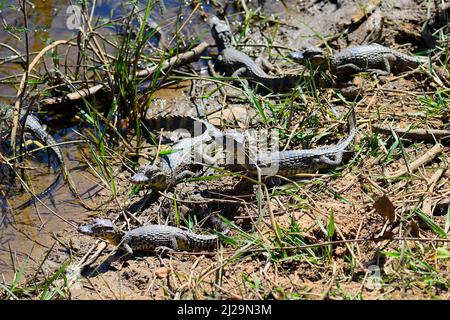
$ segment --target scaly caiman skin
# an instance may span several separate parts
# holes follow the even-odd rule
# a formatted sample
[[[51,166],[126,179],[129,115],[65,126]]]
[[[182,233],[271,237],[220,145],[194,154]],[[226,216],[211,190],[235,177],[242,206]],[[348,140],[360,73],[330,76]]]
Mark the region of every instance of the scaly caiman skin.
[[[231,33],[225,21],[221,20],[215,16],[211,16],[209,19],[209,24],[211,28],[212,34],[218,47],[219,51],[218,63],[228,75],[235,77],[241,77],[248,78],[248,80],[258,83],[274,92],[287,92],[297,85],[301,77],[288,75],[278,77],[269,75],[246,54],[232,47],[231,42]]]
[[[198,119],[191,115],[181,114],[170,114],[168,115],[158,116],[146,118],[142,120],[150,131],[156,132],[167,131],[184,130],[193,136],[200,132],[204,132],[209,128],[214,128],[204,120]]]
[[[310,63],[315,67],[330,68],[332,73],[338,75],[350,75],[362,72],[367,72],[379,75],[388,75],[392,72],[397,73],[412,70],[427,62],[427,58],[411,56],[378,44],[373,44],[369,45],[362,45],[347,48],[334,54],[327,54],[326,50],[313,46],[305,48],[299,51],[290,53],[289,56],[294,60],[302,64]]]
[[[350,131],[348,137],[335,145],[315,148],[313,149],[259,152],[253,149],[248,150],[243,133],[237,132],[221,131],[209,124],[202,122],[212,128],[198,137],[184,139],[174,145],[172,149],[182,149],[179,153],[172,153],[162,158],[159,167],[150,164],[140,169],[130,180],[134,183],[141,183],[159,190],[163,190],[174,185],[184,178],[196,175],[190,170],[196,165],[192,159],[192,153],[197,143],[202,144],[207,139],[214,137],[219,145],[225,146],[229,143],[224,140],[230,139],[236,143],[236,147],[233,151],[234,158],[244,160],[226,168],[235,171],[242,167],[252,173],[256,173],[261,168],[261,175],[277,175],[290,177],[299,173],[314,172],[318,170],[337,166],[341,164],[345,152],[348,146],[353,140],[356,134],[356,122],[354,111],[349,115],[349,123]],[[210,160],[210,164],[217,165],[216,159]]]
[[[234,139],[238,144],[234,156],[237,157],[246,158],[245,164],[243,164],[244,168],[252,173],[256,173],[260,169],[263,176],[277,175],[287,177],[291,177],[301,173],[314,172],[318,170],[337,166],[341,164],[346,149],[355,137],[357,131],[356,126],[356,121],[354,111],[352,111],[349,117],[349,123],[350,131],[348,137],[334,145],[324,147],[320,147],[312,149],[294,150],[289,150],[273,152],[250,152],[245,148],[244,139],[241,135],[237,134]],[[246,155],[242,155],[242,152],[246,152]],[[266,171],[268,168],[273,170]]]
[[[206,146],[208,142],[222,136],[224,134],[212,125],[205,121],[192,118],[192,121],[201,125],[204,129],[202,134],[192,137],[182,139],[173,145],[171,153],[162,157],[159,165],[149,164],[139,168],[136,174],[131,177],[131,182],[137,184],[142,184],[157,190],[164,190],[174,186],[180,181],[186,178],[196,176],[195,170],[202,164],[196,162],[196,157],[207,164],[212,165],[216,163],[216,159],[208,155]],[[187,117],[181,117],[182,120]],[[193,125],[190,122],[189,126]],[[185,121],[180,123],[186,123]]]
[[[63,162],[63,158],[61,150],[56,146],[52,146],[57,144],[53,137],[47,133],[47,132],[43,127],[38,118],[31,114],[29,114],[26,119],[25,123],[25,127],[27,131],[35,135],[40,142],[44,144],[50,145],[50,149],[54,152],[60,164]],[[13,113],[13,106],[5,104],[0,103],[0,136],[2,141],[9,135],[12,127]],[[23,122],[23,116],[21,121]]]
[[[80,226],[78,230],[80,233],[105,240],[112,244],[121,248],[131,255],[136,251],[144,251],[153,252],[162,249],[169,249],[177,251],[212,251],[216,248],[218,237],[215,235],[201,235],[186,231],[179,228],[165,225],[145,225],[129,231],[122,231],[109,220],[96,218],[89,224]]]
[[[50,150],[53,152],[56,157],[56,166],[62,167],[64,162],[62,153],[55,140],[44,128],[37,117],[31,114],[29,114],[26,119],[24,124],[26,131],[31,133],[36,137],[38,141],[45,145],[48,145]],[[0,142],[5,141],[11,132],[13,117],[13,106],[0,103]],[[49,187],[37,196],[38,199],[42,199],[46,196],[49,195],[59,182],[62,177],[63,177],[61,169],[56,179]],[[27,207],[33,203],[35,199],[30,199],[30,200],[18,206],[16,209],[22,209]],[[23,125],[24,117],[22,116],[20,121],[21,121]]]

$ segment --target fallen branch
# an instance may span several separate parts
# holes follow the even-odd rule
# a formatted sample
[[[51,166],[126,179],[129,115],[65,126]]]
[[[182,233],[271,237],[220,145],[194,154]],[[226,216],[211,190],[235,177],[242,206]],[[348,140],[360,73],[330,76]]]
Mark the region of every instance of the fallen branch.
[[[20,85],[18,91],[16,95],[16,100],[14,108],[13,117],[13,124],[11,132],[11,145],[13,150],[15,150],[16,135],[19,122],[19,117],[21,104],[21,100],[20,98],[26,86],[26,82],[28,74],[30,74],[33,69],[36,65],[39,60],[43,57],[46,52],[60,45],[65,44],[70,44],[70,41],[66,40],[58,40],[47,46],[39,52],[39,53],[33,60],[28,67],[28,69],[24,73],[21,79]]]
[[[408,173],[412,173],[416,170],[421,166],[426,164],[430,162],[435,158],[443,151],[444,147],[440,144],[436,144],[424,154],[413,162],[408,166],[405,165],[404,168],[401,169],[386,178],[387,179],[395,179],[400,177]]]
[[[440,168],[434,173],[430,179],[428,184],[429,186],[427,192],[427,194],[423,202],[422,207],[422,211],[431,217],[432,213],[432,200],[431,198],[435,187],[437,183],[442,176],[444,174],[445,170],[444,168]]]
[[[5,43],[1,43],[0,41],[0,47],[4,47],[16,54],[13,56],[6,57],[2,57],[1,60],[8,60],[13,61],[19,59],[21,60],[21,63],[25,65],[26,63],[26,61],[23,55],[14,48]]]
[[[415,140],[424,140],[428,141],[443,140],[450,140],[450,130],[426,129],[419,129],[407,130],[403,128],[392,128],[381,126],[373,125],[374,131],[378,131],[383,134],[389,134],[393,131],[398,135],[403,138]]]
[[[94,86],[93,86],[86,89],[79,90],[79,91],[67,94],[61,97],[53,98],[47,98],[42,101],[43,104],[48,105],[59,104],[65,101],[72,101],[82,99],[95,94],[106,86],[105,84],[99,84]]]
[[[176,68],[182,65],[189,63],[198,59],[203,51],[210,45],[205,42],[201,42],[200,44],[188,52],[182,53],[169,59],[165,61],[160,65],[159,64],[136,73],[136,77],[145,78],[153,75],[157,71],[166,71],[169,69]],[[59,104],[65,101],[73,101],[85,98],[91,96],[95,94],[106,87],[106,84],[99,84],[94,86],[71,93],[65,95],[61,97],[44,99],[42,102],[44,105],[48,105]]]
[[[163,62],[161,66],[160,65],[156,65],[150,68],[137,72],[136,77],[147,77],[153,75],[157,70],[164,71],[169,68],[176,68],[180,66],[194,61],[198,59],[203,51],[210,45],[205,42],[201,42],[201,43],[188,52],[182,53],[167,60]]]

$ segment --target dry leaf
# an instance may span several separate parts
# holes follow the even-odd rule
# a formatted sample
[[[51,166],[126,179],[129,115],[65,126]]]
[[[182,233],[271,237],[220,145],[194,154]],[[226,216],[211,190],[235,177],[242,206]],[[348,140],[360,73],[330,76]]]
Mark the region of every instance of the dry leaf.
[[[396,236],[395,235],[392,231],[388,230],[386,230],[380,237],[376,238],[376,240],[383,241],[387,239],[392,239]]]
[[[169,269],[165,267],[160,267],[162,268],[158,268],[155,272],[155,275],[159,278],[161,279],[167,277],[168,273],[169,273]]]
[[[376,200],[373,206],[377,213],[386,218],[391,222],[395,221],[395,210],[393,205],[389,198],[385,195],[382,196]]]
[[[433,215],[437,216],[439,215],[443,215],[447,214],[448,210],[448,208],[450,205],[450,197],[448,198],[444,198],[440,200],[436,203],[435,208],[433,212]]]
[[[409,232],[412,237],[418,237],[420,236],[419,232],[419,228],[417,222],[413,220],[411,220],[409,226]]]

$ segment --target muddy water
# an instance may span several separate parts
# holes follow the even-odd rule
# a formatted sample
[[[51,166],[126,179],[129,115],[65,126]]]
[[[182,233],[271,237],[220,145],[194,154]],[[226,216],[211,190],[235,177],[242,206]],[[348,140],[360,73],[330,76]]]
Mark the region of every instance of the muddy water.
[[[1,212],[0,237],[0,277],[10,278],[23,265],[31,268],[35,262],[39,263],[45,253],[55,241],[55,233],[70,226],[40,204],[16,211],[9,209],[15,207],[28,199],[27,193],[20,190],[18,181],[12,184],[4,179],[0,181],[0,208]],[[77,32],[67,27],[68,15],[67,11],[70,1],[34,0],[34,8],[28,7],[27,19],[29,34],[29,51],[34,54],[42,49],[52,40],[69,39],[75,36]],[[87,170],[81,147],[75,144],[69,144],[62,147],[67,166],[75,183],[83,198],[87,199],[98,190],[98,179]],[[75,200],[66,184],[62,182],[54,191],[51,196],[44,201],[46,205],[64,219],[76,223],[89,214],[94,214],[85,209]],[[25,52],[24,34],[14,33],[14,28],[20,28],[24,26],[22,13],[17,9],[17,1],[7,1],[1,9],[0,17],[9,27],[0,26],[0,42],[7,44],[21,53]],[[0,65],[0,102],[13,103],[22,71],[20,64],[6,63]],[[29,163],[33,170],[27,170],[36,194],[45,189],[56,177],[56,173],[45,165],[45,161],[35,160]],[[169,1],[165,0],[166,13],[162,14],[159,10],[154,10],[151,17],[164,26],[167,21],[174,22],[180,9],[182,19],[188,18],[194,6],[188,2]],[[48,122],[49,130],[59,142],[78,140],[77,132],[88,129],[77,125],[65,127],[62,123]],[[97,0],[93,14],[94,20],[102,21],[120,16],[120,2]],[[187,39],[204,34],[204,39],[211,41],[209,30],[203,19],[196,12],[183,30]],[[261,9],[267,14],[283,15],[291,13],[296,10],[288,2],[268,1],[260,1]],[[9,57],[15,53],[0,45],[0,57]],[[206,4],[201,8],[207,13],[215,13],[215,9]],[[101,29],[102,33],[108,36],[114,35],[115,29]],[[174,23],[166,29],[169,39]],[[69,53],[68,62],[75,62],[75,57]],[[175,91],[170,94],[176,97],[179,92]],[[0,152],[5,152],[2,148]]]

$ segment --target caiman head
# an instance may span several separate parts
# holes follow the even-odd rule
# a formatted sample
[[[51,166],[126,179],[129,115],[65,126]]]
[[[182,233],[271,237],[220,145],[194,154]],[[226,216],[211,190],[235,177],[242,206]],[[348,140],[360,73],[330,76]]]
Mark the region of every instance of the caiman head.
[[[142,184],[150,187],[157,190],[164,190],[168,187],[170,183],[170,179],[167,173],[163,172],[159,167],[155,165],[150,164],[139,168],[136,174],[131,177],[131,182],[135,184]]]
[[[229,28],[226,22],[222,20],[221,20],[216,16],[212,16],[208,18],[208,23],[211,29],[212,35],[220,51],[231,45],[231,38],[232,36]]]
[[[327,66],[328,62],[328,56],[327,51],[323,49],[315,46],[308,46],[298,51],[289,53],[289,57],[298,63],[305,65],[308,63],[310,63],[314,66],[318,67]]]
[[[84,225],[78,227],[77,231],[85,235],[88,235],[96,238],[100,238],[109,242],[112,244],[116,245],[120,242],[122,235],[123,237],[123,232],[113,224],[113,222],[107,219],[94,218],[91,223]]]

